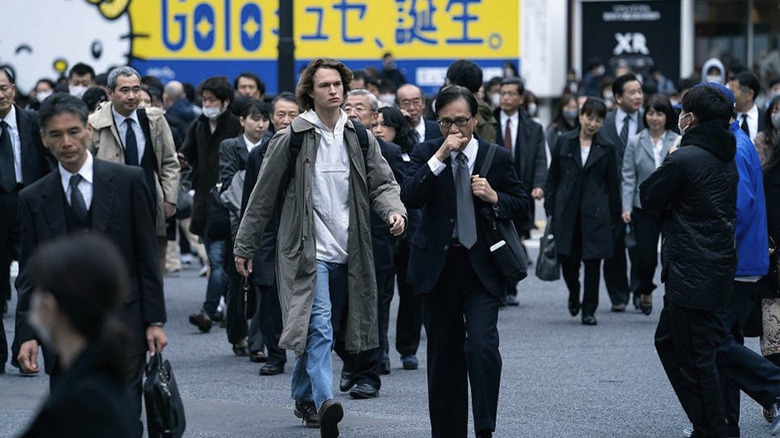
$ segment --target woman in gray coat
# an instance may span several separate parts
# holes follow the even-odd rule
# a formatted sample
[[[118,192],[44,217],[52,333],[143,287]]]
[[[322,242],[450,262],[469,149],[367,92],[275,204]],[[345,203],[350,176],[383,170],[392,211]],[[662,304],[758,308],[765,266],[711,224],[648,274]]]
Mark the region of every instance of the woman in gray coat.
[[[652,313],[652,292],[657,286],[652,282],[657,264],[657,248],[660,231],[660,223],[658,215],[649,213],[642,209],[640,199],[639,186],[646,179],[660,166],[672,147],[679,145],[681,136],[675,132],[677,117],[668,98],[660,93],[650,97],[644,107],[644,124],[646,128],[630,138],[625,151],[622,167],[622,219],[626,226],[631,226],[636,240],[636,245],[629,249],[635,276],[639,281],[637,285],[633,285],[634,305],[646,315]]]

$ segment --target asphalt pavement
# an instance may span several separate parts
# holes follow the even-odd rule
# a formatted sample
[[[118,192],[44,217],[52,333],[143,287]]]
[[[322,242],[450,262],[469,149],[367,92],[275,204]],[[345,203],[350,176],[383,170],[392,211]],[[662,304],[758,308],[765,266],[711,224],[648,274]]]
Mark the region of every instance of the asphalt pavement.
[[[569,316],[566,305],[567,293],[563,281],[543,283],[532,275],[519,284],[520,306],[500,310],[499,323],[503,367],[496,437],[680,437],[688,422],[664,374],[653,346],[653,336],[662,304],[662,292],[655,293],[653,314],[647,317],[631,309],[623,313],[610,313],[610,304],[602,281],[597,327],[581,326],[580,319]],[[191,266],[165,278],[168,323],[165,328],[170,341],[164,357],[171,361],[187,412],[187,437],[319,437],[319,431],[305,428],[293,415],[290,389],[293,355],[289,352],[284,375],[258,376],[259,365],[234,356],[223,329],[216,327],[204,335],[188,323],[187,316],[199,309],[205,294],[206,280],[196,274],[200,266]],[[392,373],[383,377],[379,398],[355,401],[337,390],[341,361],[334,355],[334,391],[346,410],[340,436],[401,438],[430,437],[426,383],[425,337],[419,349],[420,369],[415,371],[403,370],[394,350],[397,297],[393,302],[390,333]],[[23,431],[47,393],[48,377],[23,377],[8,364],[5,375],[0,375],[0,437],[16,436]],[[759,405],[742,395],[742,437],[768,436],[767,423],[761,418]],[[13,338],[13,316],[4,316],[9,339]],[[538,242],[529,242],[531,258],[536,259]],[[749,347],[757,349],[756,340],[748,340]]]

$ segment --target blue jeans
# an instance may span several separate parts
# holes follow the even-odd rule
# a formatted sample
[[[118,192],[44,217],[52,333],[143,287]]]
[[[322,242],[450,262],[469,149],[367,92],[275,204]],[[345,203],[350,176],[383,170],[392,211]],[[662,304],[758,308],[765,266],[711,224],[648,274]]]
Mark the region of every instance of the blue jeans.
[[[292,398],[299,402],[308,401],[314,401],[318,412],[325,400],[333,398],[333,369],[331,353],[333,345],[333,328],[331,320],[331,294],[346,295],[347,291],[347,265],[324,262],[317,260],[317,274],[312,309],[309,322],[305,353],[296,359],[292,379]]]
[[[206,251],[210,268],[210,274],[208,280],[206,294],[206,299],[203,305],[202,312],[212,318],[216,312],[221,297],[227,292],[228,282],[226,273],[224,269],[225,247],[226,241],[211,241],[204,238],[204,244]]]

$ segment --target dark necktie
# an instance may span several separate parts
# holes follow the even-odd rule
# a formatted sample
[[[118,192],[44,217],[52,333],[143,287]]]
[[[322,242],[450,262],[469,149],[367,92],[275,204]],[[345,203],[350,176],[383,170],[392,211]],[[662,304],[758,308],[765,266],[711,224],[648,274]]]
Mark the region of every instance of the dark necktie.
[[[12,192],[16,186],[16,180],[14,158],[10,133],[8,124],[3,119],[0,123],[0,128],[3,130],[0,133],[0,188],[7,192]]]
[[[630,116],[626,115],[624,119],[622,128],[620,134],[621,139],[624,146],[628,144],[627,143],[629,132],[629,128]]]
[[[124,120],[126,125],[125,148],[126,164],[139,165],[139,156],[136,136],[133,127],[133,119],[128,118]]]
[[[743,113],[741,117],[742,117],[742,121],[741,128],[749,138],[750,133],[749,126],[747,120],[747,114]]]
[[[475,217],[471,184],[471,177],[469,169],[468,157],[461,151],[456,157],[454,169],[455,173],[456,189],[457,227],[457,238],[462,245],[467,248],[471,248],[477,239]]]
[[[507,120],[505,124],[504,139],[504,143],[505,147],[510,151],[511,154],[512,148],[511,123],[511,119],[507,119]]]
[[[87,210],[86,203],[82,194],[78,187],[79,182],[82,180],[82,176],[78,174],[75,174],[70,177],[69,184],[71,192],[71,208],[73,212],[80,221],[85,221],[87,216]]]

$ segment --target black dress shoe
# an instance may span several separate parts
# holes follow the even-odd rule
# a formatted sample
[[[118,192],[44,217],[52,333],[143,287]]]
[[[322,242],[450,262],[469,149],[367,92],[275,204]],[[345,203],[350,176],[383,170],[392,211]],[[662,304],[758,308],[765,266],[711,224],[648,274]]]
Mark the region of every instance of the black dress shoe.
[[[319,412],[319,418],[321,433],[321,438],[337,438],[339,435],[339,424],[342,419],[344,414],[342,405],[337,401],[333,399],[327,399],[322,405]]]
[[[378,390],[367,383],[360,383],[350,390],[349,394],[351,398],[359,399],[363,399],[374,398],[378,396]]]
[[[267,361],[267,355],[262,351],[253,351],[249,353],[249,355],[250,361],[254,363],[263,363]]]
[[[653,303],[651,294],[643,294],[640,300],[640,304],[639,308],[644,315],[650,315],[652,312]]]
[[[390,361],[391,360],[387,359],[382,362],[380,373],[383,375],[389,375],[391,372],[391,366]]]
[[[519,306],[519,301],[515,295],[506,295],[505,300],[507,306]]]
[[[308,401],[300,402],[296,401],[294,411],[294,415],[298,418],[302,419],[303,424],[309,428],[319,428],[320,426],[319,416],[316,410],[315,403],[312,401]]]
[[[209,316],[202,312],[195,314],[189,316],[189,322],[197,327],[200,331],[205,333],[210,331],[212,326],[212,322]]]
[[[234,354],[239,357],[247,357],[249,356],[249,352],[246,346],[236,346],[234,345],[232,349],[233,349]]]
[[[261,367],[259,371],[259,375],[266,376],[276,375],[284,373],[284,369],[283,366],[278,366],[271,363],[267,363],[262,367]]]
[[[593,326],[597,325],[597,321],[594,315],[587,315],[583,314],[581,323],[584,325]]]
[[[356,383],[350,373],[346,371],[342,371],[341,374],[340,383],[339,388],[341,392],[346,392],[350,390]]]
[[[569,299],[568,304],[568,309],[572,317],[573,316],[574,317],[578,315],[580,311],[581,307],[579,300],[575,300]]]

